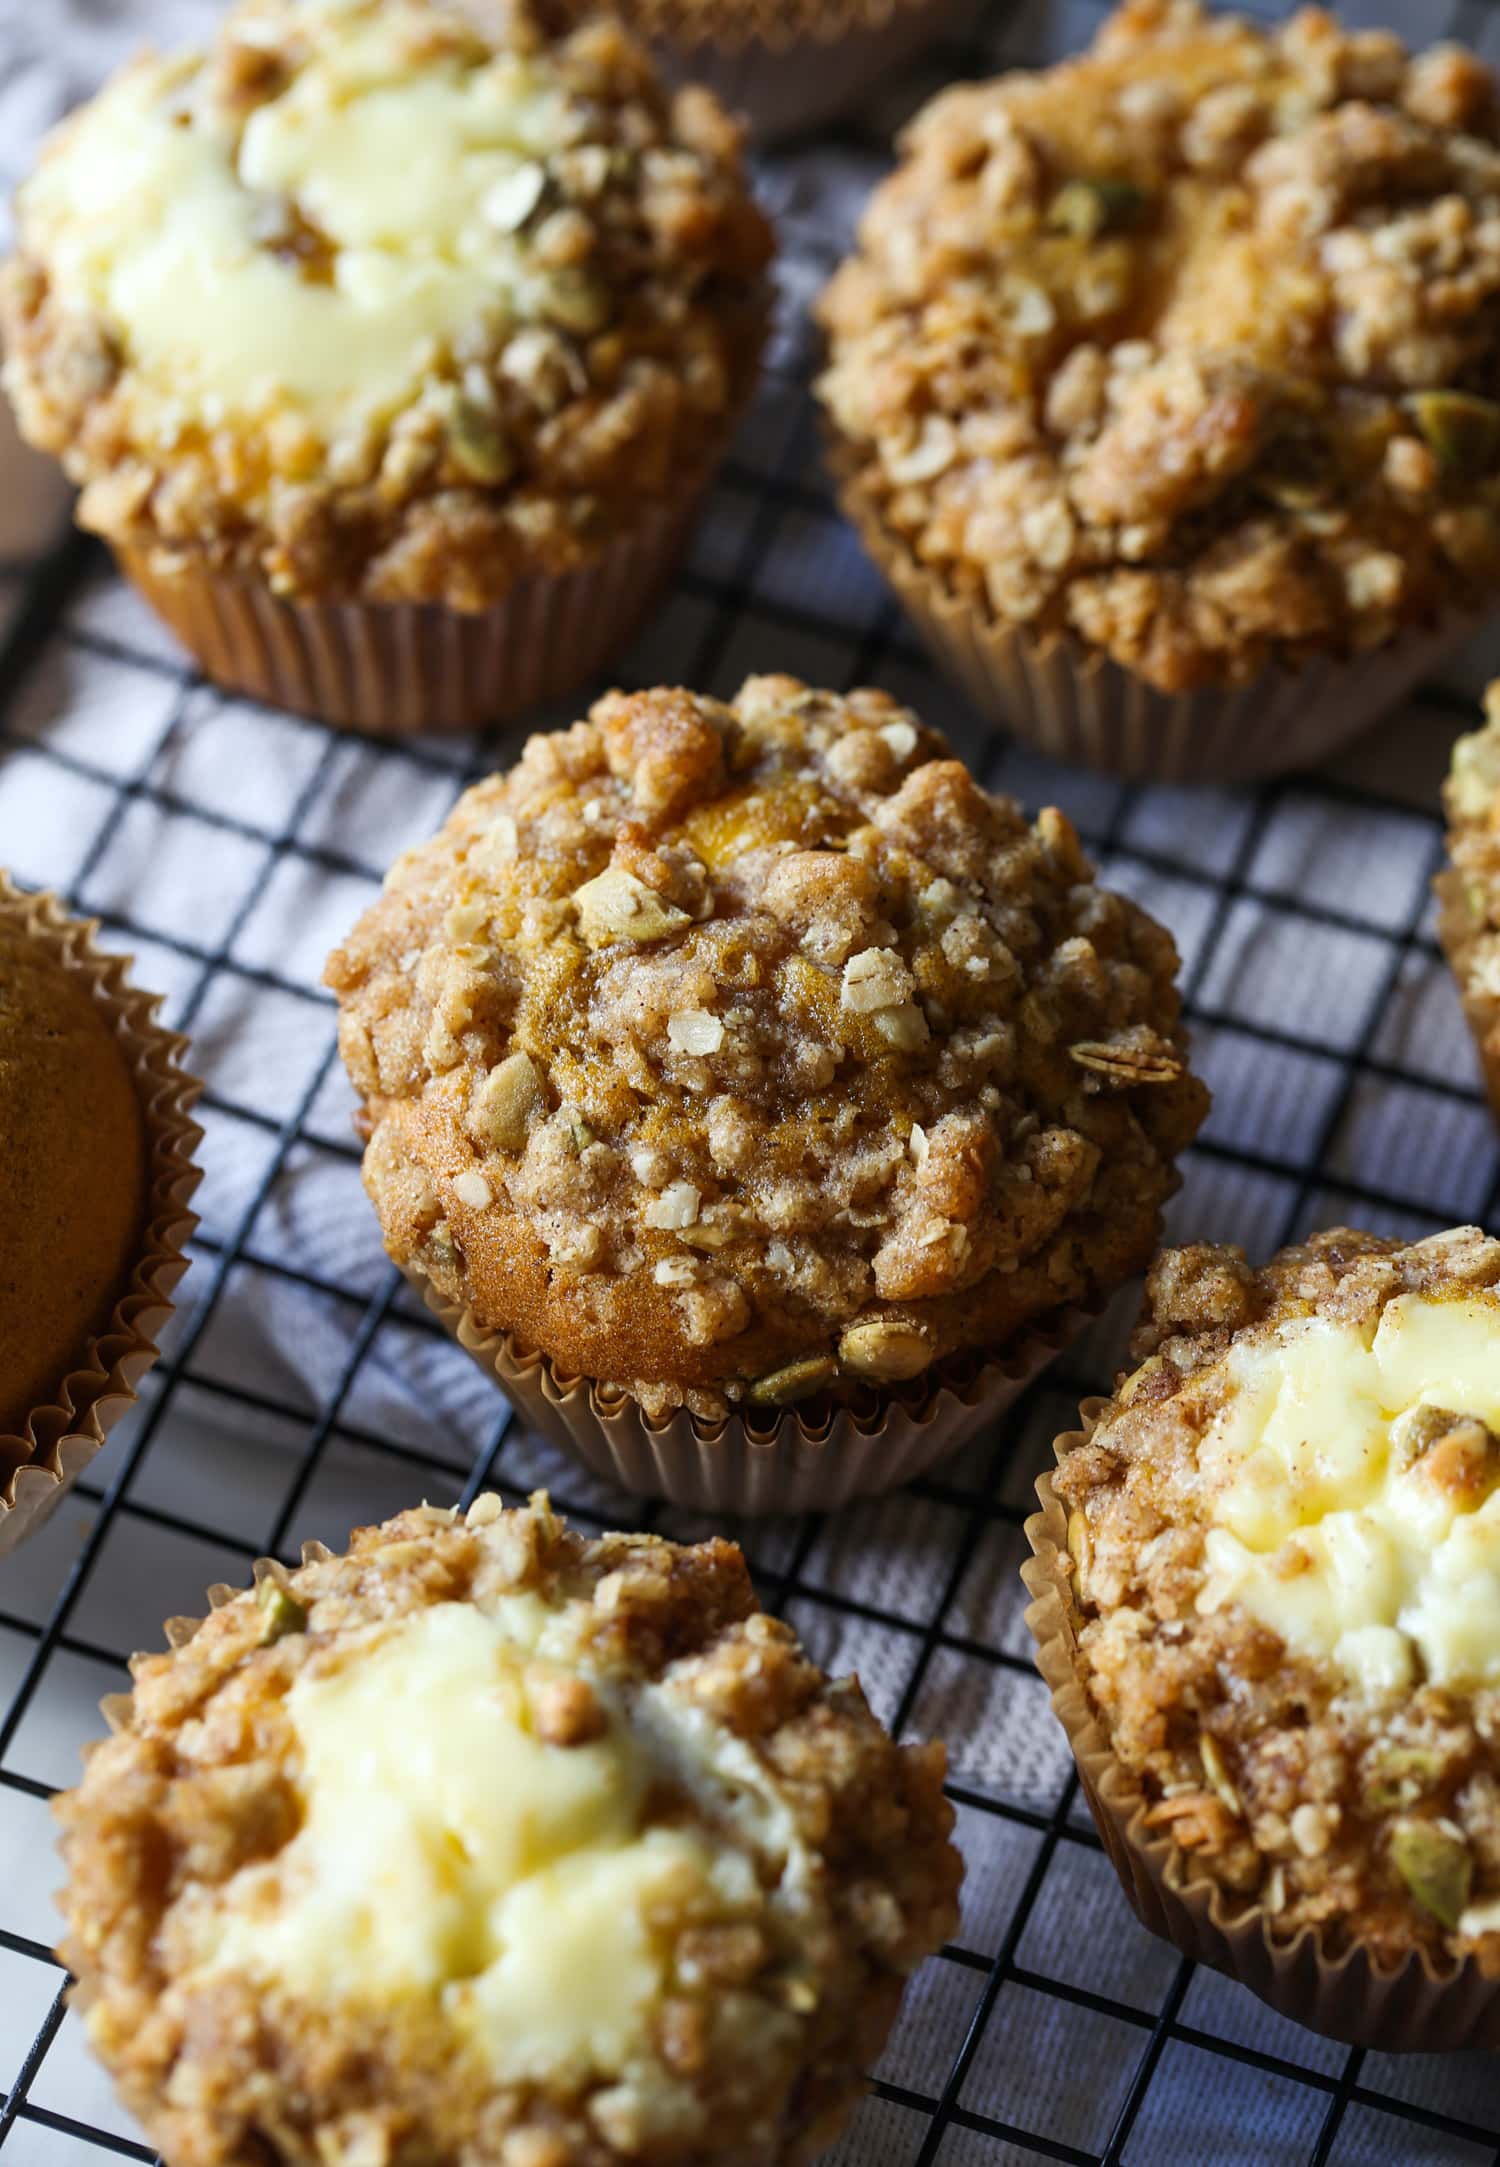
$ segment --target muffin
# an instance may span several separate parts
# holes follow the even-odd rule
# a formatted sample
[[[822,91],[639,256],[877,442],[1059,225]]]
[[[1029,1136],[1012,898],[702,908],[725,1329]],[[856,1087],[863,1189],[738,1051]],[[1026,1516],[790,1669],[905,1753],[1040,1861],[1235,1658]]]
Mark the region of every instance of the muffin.
[[[391,1256],[434,1295],[531,1418],[628,1483],[699,1503],[787,1509],[901,1478],[983,1422],[1058,1343],[1059,1314],[1096,1301],[1147,1262],[1175,1168],[1208,1103],[1186,1065],[1171,937],[1131,901],[1098,888],[1067,818],[987,795],[916,717],[876,690],[837,695],[774,675],[749,679],[730,704],[671,689],[606,697],[572,730],[530,739],[517,768],[468,790],[435,840],[407,854],[325,973],[340,1002],[340,1047],[365,1113],[365,1178]],[[769,1463],[750,1441],[758,1424],[779,1444]]]
[[[1225,779],[1310,763],[1396,703],[1500,587],[1500,121],[1490,69],[1454,45],[1412,57],[1391,32],[1346,30],[1311,8],[1272,30],[1180,0],[1133,0],[1108,19],[1089,53],[1047,71],[950,89],[922,111],[820,306],[829,352],[820,388],[844,504],[940,661],[997,722],[1054,754],[1140,777]]]
[[[473,725],[574,688],[616,655],[668,570],[697,498],[747,396],[762,346],[770,230],[747,194],[737,129],[705,92],[665,93],[644,53],[604,18],[554,32],[514,0],[241,0],[207,51],[137,61],[54,135],[17,202],[18,247],[0,294],[9,390],[28,438],[60,456],[82,491],[78,512],[219,683],[334,722],[378,732]]]
[[[1462,1227],[1410,1245],[1342,1229],[1317,1235],[1252,1272],[1240,1250],[1203,1245],[1165,1253],[1153,1269],[1132,1370],[1109,1401],[1084,1408],[1085,1431],[1059,1440],[1057,1473],[1039,1485],[1029,1618],[1103,1838],[1144,1921],[1302,2022],[1361,2045],[1410,2050],[1500,2044],[1500,1242]]]
[[[896,2016],[905,1979],[956,1925],[960,1873],[939,1745],[898,1748],[871,1715],[856,1679],[830,1683],[756,1602],[738,1549],[720,1540],[683,1548],[649,1536],[572,1534],[541,1498],[509,1512],[490,1494],[463,1515],[423,1506],[355,1534],[344,1557],[310,1544],[300,1571],[263,1564],[254,1592],[214,1591],[219,1606],[201,1626],[178,1620],[170,1653],[134,1658],[134,1692],[106,1706],[116,1735],[92,1749],[81,1786],[58,1801],[68,1874],[65,1947],[90,2040],[155,2146],[185,2167],[385,2162],[387,2167],[798,2166],[833,2140]]]
[[[1485,727],[1456,741],[1444,791],[1449,863],[1433,883],[1439,906],[1437,932],[1460,991],[1465,1018],[1473,1035],[1491,1104],[1500,1119],[1500,685],[1497,681],[1487,692]]]
[[[190,1157],[200,1133],[187,1114],[198,1089],[178,1065],[183,1045],[152,1022],[155,1001],[130,988],[122,961],[95,949],[91,926],[69,918],[54,897],[24,895],[0,872],[0,1126],[6,1145],[0,1176],[0,1553],[40,1524],[134,1396],[134,1385],[156,1355],[154,1337],[171,1311],[171,1290],[185,1269],[184,1244],[195,1223],[185,1204],[198,1178]]]
[[[860,108],[883,77],[914,58],[944,32],[958,29],[968,9],[964,0],[624,0],[618,11],[634,32],[647,39],[665,72],[706,86],[745,121],[756,138],[765,141],[804,131]]]

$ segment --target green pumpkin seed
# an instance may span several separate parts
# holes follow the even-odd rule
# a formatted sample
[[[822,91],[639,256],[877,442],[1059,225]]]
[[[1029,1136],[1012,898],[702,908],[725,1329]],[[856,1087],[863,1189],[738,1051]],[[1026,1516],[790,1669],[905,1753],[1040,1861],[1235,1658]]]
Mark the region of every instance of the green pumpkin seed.
[[[1442,1757],[1432,1749],[1413,1747],[1392,1747],[1383,1752],[1366,1786],[1364,1803],[1369,1811],[1380,1813],[1404,1810],[1412,1806],[1423,1793],[1441,1779],[1444,1765]]]
[[[261,1582],[257,1592],[257,1601],[265,1621],[264,1641],[270,1643],[294,1633],[303,1633],[307,1624],[307,1611],[278,1580],[268,1578]]]
[[[1454,476],[1474,476],[1491,468],[1500,452],[1500,403],[1468,392],[1438,390],[1415,394],[1409,402],[1422,434],[1445,472]]]
[[[1417,1818],[1397,1822],[1391,1837],[1391,1861],[1416,1902],[1450,1931],[1456,1928],[1467,1901],[1473,1873],[1473,1860],[1461,1835],[1448,1824]]]
[[[1149,194],[1130,181],[1112,178],[1080,178],[1066,183],[1053,200],[1048,213],[1048,225],[1054,230],[1066,232],[1087,241],[1105,234],[1129,231],[1139,224],[1149,204]]]
[[[787,1406],[803,1399],[831,1384],[838,1374],[838,1365],[830,1356],[803,1357],[752,1382],[747,1396],[751,1403],[760,1406]]]

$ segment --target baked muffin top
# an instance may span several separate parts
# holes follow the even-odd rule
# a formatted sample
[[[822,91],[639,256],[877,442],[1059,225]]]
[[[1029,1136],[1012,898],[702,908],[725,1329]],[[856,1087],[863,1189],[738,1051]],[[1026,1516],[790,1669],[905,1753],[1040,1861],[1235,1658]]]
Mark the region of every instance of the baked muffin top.
[[[831,1684],[755,1601],[739,1551],[720,1540],[685,1549],[645,1535],[581,1539],[538,1500],[509,1513],[490,1495],[464,1515],[423,1507],[355,1534],[347,1557],[323,1552],[223,1603],[184,1645],[133,1662],[134,1692],[60,1811],[68,1869],[66,1959],[78,1973],[90,2040],[167,2156],[217,2167],[272,2151],[290,2167],[362,2160],[589,2167],[645,2157],[730,2166],[810,2160],[836,2133],[891,2025],[905,1976],[954,1928],[959,1877],[939,1746],[897,1748],[871,1715],[855,1680]]]
[[[8,385],[30,439],[60,454],[83,490],[81,518],[116,541],[153,544],[268,578],[277,591],[483,606],[523,568],[566,569],[681,483],[721,438],[757,362],[770,231],[746,192],[737,131],[707,92],[665,93],[641,49],[603,20],[550,34],[519,0],[241,0],[207,52],[138,60],[55,134],[17,201],[18,252],[3,283]]]
[[[1344,31],[1323,10],[1305,9],[1272,31],[1184,0],[1128,0],[1081,59],[942,93],[907,130],[901,168],[879,188],[821,307],[831,352],[820,390],[837,434],[836,463],[890,531],[953,594],[1046,640],[1069,634],[1169,692],[1248,675],[1270,662],[1358,649],[1496,591],[1500,565],[1500,130],[1492,73],[1466,51],[1441,45],[1413,59],[1390,32]]]
[[[1438,933],[1458,983],[1468,1021],[1476,1037],[1493,1098],[1500,1107],[1500,686],[1497,682],[1487,691],[1485,727],[1456,740],[1443,796],[1448,828],[1449,863],[1433,883],[1440,902]]]
[[[1321,1234],[1253,1273],[1239,1250],[1205,1245],[1166,1253],[1154,1267],[1134,1353],[1141,1361],[1054,1478],[1069,1513],[1081,1678],[1121,1760],[1144,1783],[1148,1826],[1169,1835],[1230,1892],[1264,1904],[1278,1935],[1316,1926],[1335,1951],[1357,1940],[1385,1964],[1419,1948],[1440,1966],[1468,1955],[1500,1972],[1500,1242],[1464,1227],[1408,1246],[1344,1229]]]
[[[146,1155],[141,1110],[125,1055],[89,987],[21,927],[0,918],[0,1131],[6,1144],[0,1166],[0,1435],[23,1435],[31,1413],[55,1402],[67,1373],[84,1364],[91,1336],[102,1329],[126,1285],[145,1207]]]
[[[672,689],[606,697],[573,730],[531,739],[517,768],[469,790],[436,840],[407,854],[326,974],[341,1000],[340,1046],[368,1116],[366,1181],[396,1260],[418,1266],[444,1293],[579,1375],[623,1385],[654,1412],[681,1404],[712,1418],[735,1398],[776,1405],[844,1379],[901,1380],[956,1349],[999,1349],[1035,1317],[1112,1285],[1145,1264],[1177,1154],[1202,1120],[1207,1094],[1186,1071],[1171,937],[1133,903],[1096,887],[1069,822],[1053,808],[1030,824],[1012,801],[987,795],[916,718],[877,690],[840,697],[776,675],[748,680],[730,704]]]

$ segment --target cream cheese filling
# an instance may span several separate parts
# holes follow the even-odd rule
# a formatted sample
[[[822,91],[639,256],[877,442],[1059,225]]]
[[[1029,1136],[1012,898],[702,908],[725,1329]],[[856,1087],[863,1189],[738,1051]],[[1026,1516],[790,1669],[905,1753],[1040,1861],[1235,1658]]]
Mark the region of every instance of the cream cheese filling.
[[[356,2001],[436,1996],[446,2019],[470,2038],[500,2080],[618,2077],[649,2044],[650,2021],[665,1987],[670,1928],[686,1916],[718,1917],[755,1904],[759,1889],[749,1857],[690,1828],[651,1824],[651,1794],[665,1773],[653,1746],[601,1696],[603,1729],[584,1742],[560,1746],[539,1735],[531,1695],[551,1677],[573,1679],[566,1614],[525,1596],[502,1601],[490,1615],[467,1603],[440,1604],[368,1632],[337,1671],[298,1675],[286,1700],[296,1740],[303,1827],[273,1862],[237,1874],[206,1927],[206,1969],[238,1968],[304,1995]]]
[[[1480,1293],[1444,1300],[1408,1294],[1387,1304],[1375,1328],[1314,1316],[1231,1348],[1224,1361],[1231,1389],[1198,1450],[1209,1521],[1200,1611],[1238,1602],[1302,1655],[1332,1660],[1367,1694],[1405,1690],[1422,1681],[1463,1688],[1500,1681],[1500,1459],[1478,1430],[1445,1435],[1430,1411],[1443,1410],[1500,1432],[1500,1303]]]
[[[26,248],[45,264],[56,298],[101,318],[120,346],[147,422],[167,441],[190,424],[293,412],[326,439],[348,424],[384,419],[419,393],[436,357],[473,325],[529,319],[550,290],[514,220],[523,195],[540,195],[539,160],[576,136],[578,119],[544,61],[506,54],[479,66],[454,53],[411,56],[421,17],[402,0],[309,0],[298,21],[308,52],[282,89],[252,110],[238,140],[202,96],[202,58],[142,60],[72,121],[18,198]],[[290,207],[321,242],[316,264],[281,240]]]

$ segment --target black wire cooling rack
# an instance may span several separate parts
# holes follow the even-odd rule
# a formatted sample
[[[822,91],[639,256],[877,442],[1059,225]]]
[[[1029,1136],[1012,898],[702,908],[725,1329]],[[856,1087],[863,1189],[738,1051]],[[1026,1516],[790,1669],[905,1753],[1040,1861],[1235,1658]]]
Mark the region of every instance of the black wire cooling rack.
[[[520,736],[385,746],[225,701],[193,675],[88,544],[72,539],[0,567],[0,863],[95,915],[193,1042],[206,1089],[203,1224],[166,1346],[136,1408],[42,1534],[0,1566],[0,2137],[6,2167],[152,2156],[86,2056],[51,1947],[56,1869],[47,1809],[133,1646],[160,1645],[163,1616],[200,1611],[204,1587],[415,1501],[466,1502],[491,1484],[517,1494],[544,1482],[577,1522],[707,1532],[684,1516],[617,1497],[510,1425],[503,1402],[408,1296],[378,1251],[318,968],[399,847],[432,830],[465,780],[512,757]],[[948,729],[992,784],[1071,812],[1107,880],[1141,898],[1179,937],[1194,1045],[1217,1102],[1170,1217],[1173,1235],[1238,1239],[1256,1253],[1339,1219],[1412,1235],[1500,1212],[1500,1151],[1430,924],[1428,882],[1442,855],[1435,793],[1454,731],[1474,718],[1465,692],[1434,687],[1335,770],[1238,793],[1141,790],[1053,768],[981,734],[924,660],[827,501],[810,428],[807,302],[837,258],[897,115],[880,111],[859,128],[764,161],[762,180],[783,232],[784,323],[770,375],[675,589],[623,676],[730,690],[752,669],[787,669],[824,684],[884,683]],[[956,2167],[1050,2160],[1095,2167],[1287,2162],[1500,2164],[1500,2057],[1384,2058],[1317,2040],[1144,1934],[1131,1918],[1085,1813],[1021,1625],[1021,1526],[1051,1438],[1110,1373],[1128,1323],[1117,1312],[988,1440],[897,1499],[741,1531],[761,1590],[827,1665],[859,1669],[877,1709],[902,1734],[945,1735],[969,1876],[961,1935],[918,1979],[863,2109],[829,2167]],[[998,5],[904,90],[1050,56],[1087,38],[1099,8]],[[1347,11],[1426,39],[1455,31],[1500,53],[1500,1],[1386,3]]]

